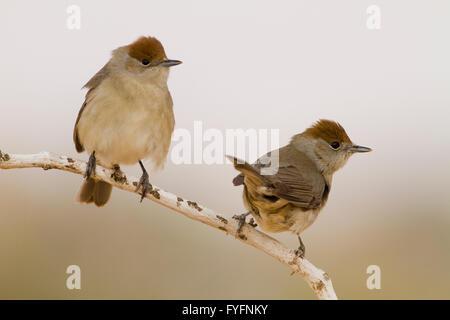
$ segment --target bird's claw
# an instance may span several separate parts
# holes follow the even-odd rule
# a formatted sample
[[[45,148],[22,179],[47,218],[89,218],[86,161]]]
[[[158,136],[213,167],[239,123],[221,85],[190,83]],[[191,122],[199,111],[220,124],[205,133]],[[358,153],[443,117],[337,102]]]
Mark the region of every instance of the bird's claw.
[[[296,255],[297,256],[303,259],[305,254],[304,248],[300,248],[299,246],[299,248],[294,251],[294,252]]]
[[[299,244],[301,245],[293,252],[295,253],[297,257],[299,257],[303,259],[305,255],[305,251],[306,251],[305,247],[303,243]]]
[[[137,186],[136,191],[138,191],[142,186],[142,190],[140,202],[143,200],[147,193],[153,189],[151,184],[149,182],[149,176],[147,172],[145,171],[144,171]]]
[[[299,247],[293,252],[295,253],[297,257],[299,257],[303,259],[305,255],[305,250],[306,252],[305,246],[300,236],[301,235],[298,235],[299,245]]]
[[[84,176],[87,179],[89,179],[91,175],[95,175],[96,165],[95,151],[93,151],[89,158],[89,159],[86,166],[86,170]]]
[[[238,225],[237,234],[241,234],[240,233],[242,229],[242,228],[246,221],[246,218],[249,213],[243,213],[245,214],[235,215],[233,216],[233,220],[234,219],[238,220]]]

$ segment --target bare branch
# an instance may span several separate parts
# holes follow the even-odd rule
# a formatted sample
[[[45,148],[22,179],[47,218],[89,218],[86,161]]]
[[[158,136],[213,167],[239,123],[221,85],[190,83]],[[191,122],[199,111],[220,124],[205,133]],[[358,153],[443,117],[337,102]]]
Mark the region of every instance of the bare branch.
[[[237,234],[238,222],[233,219],[226,218],[194,201],[187,200],[154,186],[146,197],[155,202],[180,213],[187,217],[223,231],[239,240],[260,250],[271,256],[291,269],[293,273],[297,273],[307,282],[319,299],[337,299],[330,279],[324,271],[315,267],[312,263],[305,259],[298,258],[292,250],[286,247],[273,238],[257,230],[249,224],[244,225],[240,235]],[[8,154],[0,152],[0,169],[10,169],[40,167],[45,170],[56,169],[83,175],[87,164],[83,161],[53,154],[48,152],[43,152],[36,154]],[[134,177],[129,177],[115,180],[114,171],[97,165],[95,179],[102,180],[120,189],[130,192],[137,193],[135,190],[138,179]]]

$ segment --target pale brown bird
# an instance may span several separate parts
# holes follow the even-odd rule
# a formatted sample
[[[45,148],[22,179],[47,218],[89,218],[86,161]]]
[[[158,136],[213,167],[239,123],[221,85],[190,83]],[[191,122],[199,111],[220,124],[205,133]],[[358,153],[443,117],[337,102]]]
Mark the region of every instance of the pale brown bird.
[[[96,161],[105,166],[119,170],[119,164],[131,165],[139,162],[143,173],[136,190],[142,189],[142,200],[150,187],[148,174],[141,160],[149,158],[156,170],[162,166],[168,152],[174,125],[173,102],[167,86],[169,67],[180,64],[181,61],[167,59],[163,46],[155,37],[142,37],[131,44],[117,48],[112,52],[112,56],[108,63],[83,86],[88,89],[85,100],[78,115],[74,128],[73,139],[78,152],[86,151],[90,154],[84,182],[77,197],[78,201],[86,203],[94,202],[98,206],[103,206],[109,200],[112,189],[111,185],[102,181],[95,180],[95,171]]]
[[[247,215],[251,214],[264,231],[275,233],[289,231],[298,235],[300,246],[296,251],[297,255],[303,257],[306,249],[299,235],[313,223],[326,203],[330,191],[333,174],[345,164],[351,155],[355,153],[372,151],[371,149],[353,144],[342,126],[334,121],[326,120],[320,120],[302,133],[293,136],[289,144],[269,153],[257,160],[255,164],[251,165],[233,157],[229,157],[240,174],[233,179],[234,186],[244,185],[243,194],[244,205],[249,212],[233,217],[239,220],[238,234],[244,223]],[[278,171],[264,174],[263,170],[275,165]]]

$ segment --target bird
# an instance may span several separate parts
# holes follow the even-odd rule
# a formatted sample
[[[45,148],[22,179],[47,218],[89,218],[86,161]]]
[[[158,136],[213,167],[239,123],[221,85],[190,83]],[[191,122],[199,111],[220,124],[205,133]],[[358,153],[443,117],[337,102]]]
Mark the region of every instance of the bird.
[[[120,165],[132,165],[138,162],[143,172],[135,191],[142,190],[140,202],[151,188],[148,173],[142,161],[148,158],[156,171],[162,167],[168,152],[175,123],[172,98],[167,86],[170,67],[180,64],[181,60],[169,60],[160,41],[154,37],[142,36],[132,43],[113,50],[110,60],[82,87],[88,89],[74,126],[73,139],[77,153],[87,151],[90,156],[86,166],[85,179],[77,196],[77,200],[82,203],[93,203],[100,207],[108,203],[113,187],[106,182],[95,179],[95,169],[97,163],[109,168],[120,174]]]
[[[340,124],[331,120],[321,119],[301,133],[294,135],[286,146],[269,152],[257,160],[253,165],[232,156],[226,156],[240,173],[232,180],[235,186],[243,185],[243,201],[248,212],[232,216],[239,221],[237,233],[240,234],[246,218],[250,214],[264,231],[275,233],[288,231],[297,235],[300,244],[295,254],[303,259],[305,252],[305,246],[300,235],[305,230],[312,225],[325,205],[331,189],[333,174],[345,165],[352,154],[370,152],[371,148],[360,146],[352,143],[345,130]]]

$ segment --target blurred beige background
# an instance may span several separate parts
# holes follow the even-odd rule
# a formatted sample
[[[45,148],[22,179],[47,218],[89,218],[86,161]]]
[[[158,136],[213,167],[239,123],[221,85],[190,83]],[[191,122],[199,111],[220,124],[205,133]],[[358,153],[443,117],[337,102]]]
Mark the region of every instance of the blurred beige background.
[[[450,299],[450,127],[450,47],[448,42],[450,6],[449,1],[255,1],[10,1],[4,1],[0,13],[1,56],[0,63],[0,149],[12,153],[51,151],[85,159],[87,155],[77,155],[72,141],[73,124],[86,92],[79,88],[108,61],[111,50],[135,40],[139,35],[153,35],[162,40],[169,58],[183,60],[184,64],[172,69],[169,85],[174,101],[177,128],[192,129],[194,120],[202,120],[205,128],[280,128],[280,145],[321,117],[338,120],[355,142],[375,148],[371,154],[355,155],[335,177],[328,204],[315,224],[302,235],[307,247],[307,258],[330,274],[340,299]],[[273,259],[235,239],[149,201],[140,204],[136,195],[114,190],[110,203],[102,209],[74,202],[82,177],[68,173],[28,169],[0,172],[0,298],[23,298],[296,299],[316,298],[305,282]],[[163,172],[151,174],[152,182],[169,191],[197,201],[227,216],[243,212],[240,189],[231,185],[235,172],[230,165],[173,165],[169,160]],[[65,286],[67,265],[78,264],[82,271],[82,290],[68,291]],[[66,29],[66,8],[73,3],[81,7],[81,30]],[[381,30],[366,29],[366,8],[373,3],[381,7]],[[366,289],[366,268],[373,264],[381,266],[381,290]],[[287,233],[274,236],[293,248],[297,246],[296,237]],[[137,166],[124,168],[130,175],[139,173]]]

